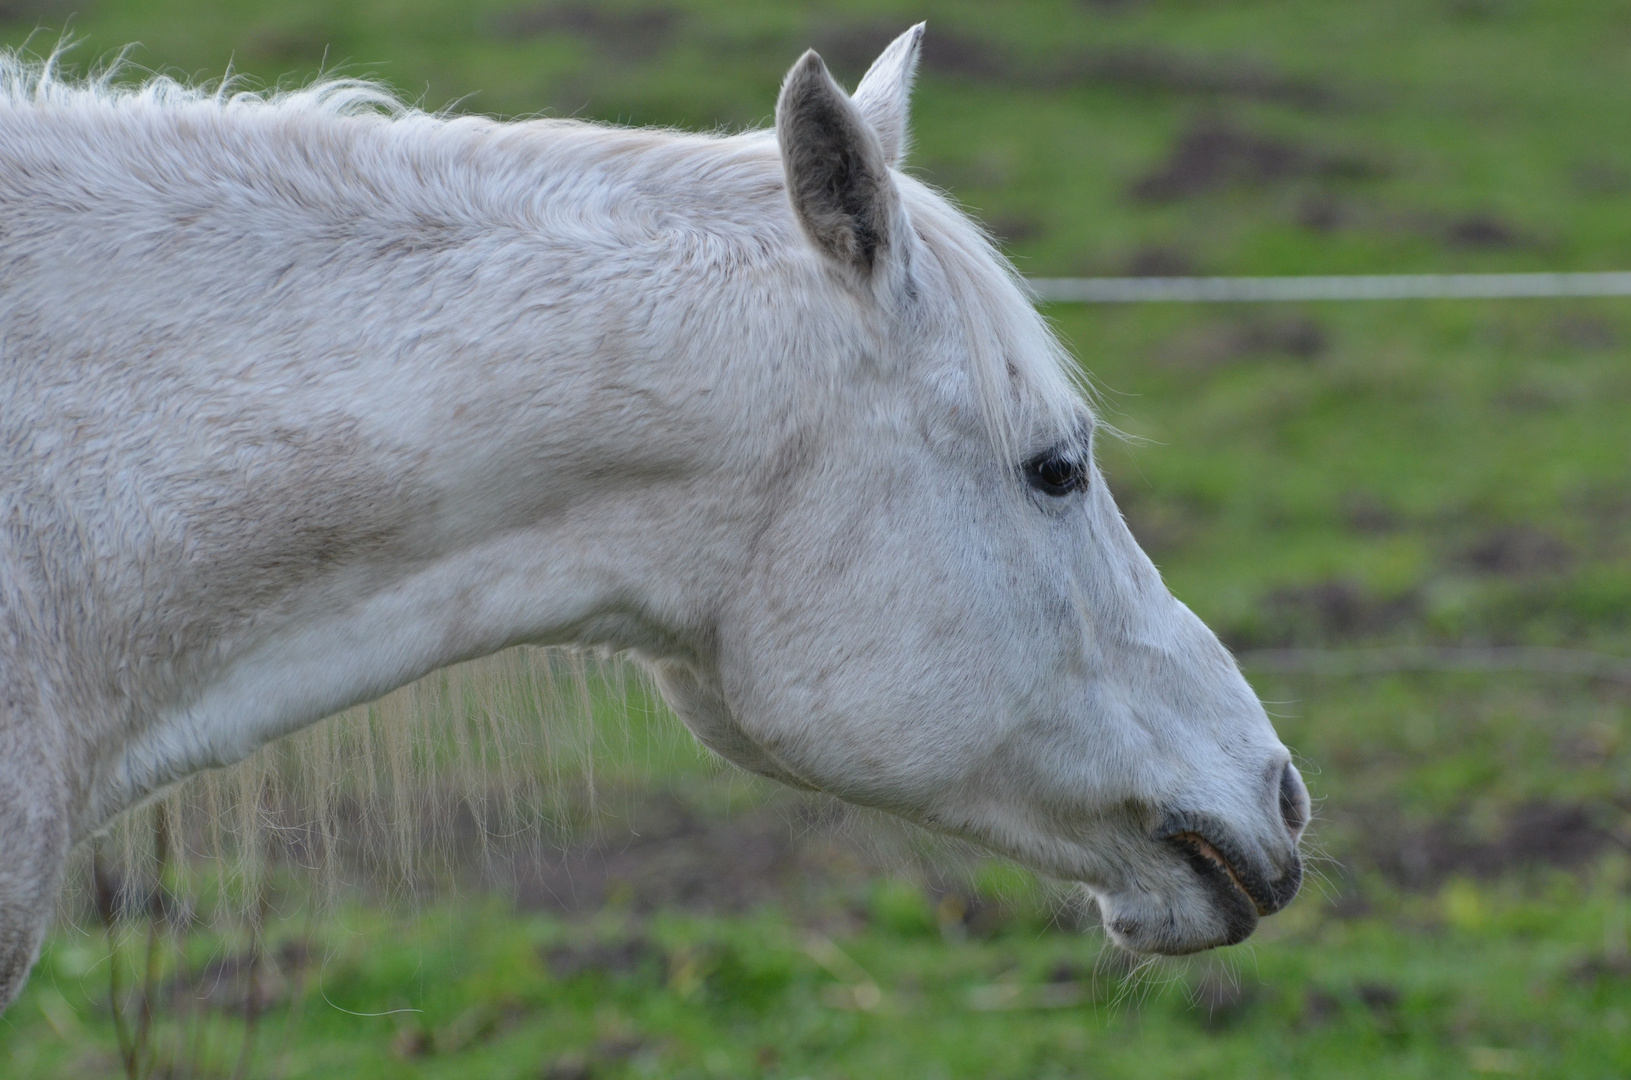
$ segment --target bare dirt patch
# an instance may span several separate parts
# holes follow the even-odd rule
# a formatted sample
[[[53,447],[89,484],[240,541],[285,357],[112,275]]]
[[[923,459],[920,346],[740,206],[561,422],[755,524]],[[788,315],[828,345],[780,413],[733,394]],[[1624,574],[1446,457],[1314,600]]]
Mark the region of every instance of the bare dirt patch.
[[[1045,231],[1043,224],[1036,218],[1021,214],[1008,213],[995,215],[987,219],[986,224],[988,230],[997,241],[1005,247],[1039,238]]]
[[[810,36],[812,45],[835,74],[852,86],[887,45],[905,29],[904,23],[896,20],[865,20],[827,23]],[[1014,74],[1010,60],[1004,52],[990,43],[962,35],[948,28],[937,26],[925,36],[920,51],[920,71],[992,82],[1008,82]]]
[[[1165,159],[1129,187],[1129,194],[1136,200],[1147,202],[1168,202],[1215,193],[1234,187],[1264,187],[1302,179],[1358,179],[1376,175],[1382,170],[1375,163],[1353,154],[1335,153],[1278,136],[1249,131],[1225,117],[1208,116],[1198,119],[1180,134]]]
[[[614,830],[602,838],[514,864],[512,879],[504,883],[522,907],[569,912],[591,911],[611,901],[641,913],[664,908],[708,912],[740,912],[755,905],[781,899],[797,891],[807,875],[833,871],[837,859],[828,844],[798,837],[785,812],[766,808],[722,819],[705,818],[676,798],[657,798],[639,808],[628,831]]]
[[[1498,212],[1486,209],[1458,212],[1417,209],[1378,214],[1378,224],[1382,229],[1435,239],[1452,249],[1476,251],[1483,250],[1504,250],[1545,247],[1542,239],[1529,229]]]
[[[1043,58],[1019,55],[999,43],[937,25],[923,39],[921,62],[923,71],[951,79],[1006,87],[1048,90],[1100,87],[1136,93],[1191,96],[1212,101],[1222,98],[1268,101],[1308,109],[1323,109],[1339,103],[1343,98],[1330,85],[1305,77],[1286,74],[1259,60],[1236,56],[1188,53],[1154,47],[1113,47],[1070,51]],[[815,46],[835,72],[852,80],[858,77],[876,56],[904,27],[897,21],[867,20],[825,27],[814,35]]]
[[[257,62],[296,65],[320,63],[336,46],[336,34],[329,28],[315,23],[289,26],[263,25],[251,30],[243,45],[244,52]]]
[[[1367,232],[1428,238],[1453,249],[1473,251],[1539,248],[1546,245],[1534,231],[1494,211],[1445,212],[1437,210],[1380,206],[1324,189],[1303,196],[1292,208],[1291,219],[1301,227],[1322,235],[1345,231]],[[1381,164],[1358,155],[1332,155],[1337,164],[1316,177],[1361,179],[1383,175],[1388,170]]]
[[[1329,85],[1303,77],[1287,75],[1253,59],[1219,56],[1191,56],[1159,48],[1101,50],[1076,54],[1058,67],[1055,77],[1059,83],[1074,85],[1099,85],[1126,90],[1198,96],[1211,100],[1227,97],[1266,101],[1309,109],[1322,109],[1339,103],[1342,97]]]
[[[1363,813],[1355,861],[1370,866],[1408,888],[1429,888],[1456,874],[1488,879],[1536,865],[1571,869],[1583,867],[1608,850],[1622,850],[1627,846],[1612,826],[1614,807],[1538,801],[1512,808],[1493,830],[1474,830],[1465,818],[1452,816],[1425,822],[1410,823],[1385,810],[1373,808]]]
[[[1618,348],[1621,343],[1621,336],[1615,325],[1604,319],[1589,315],[1573,313],[1560,315],[1549,326],[1549,335],[1552,341],[1565,348],[1585,352],[1607,351]]]
[[[561,1055],[545,1065],[541,1073],[541,1080],[590,1080],[611,1074],[606,1070],[622,1071],[619,1067],[646,1047],[645,1043],[636,1039],[601,1039],[588,1051],[574,1051]]]
[[[1404,524],[1396,513],[1372,494],[1354,494],[1344,501],[1343,514],[1346,525],[1351,531],[1363,535],[1381,536],[1398,531]]]
[[[44,19],[57,18],[84,11],[87,5],[70,3],[70,0],[0,0],[0,23],[23,22],[37,22]]]
[[[792,796],[729,815],[703,813],[673,794],[651,796],[627,820],[562,851],[536,851],[490,866],[482,884],[510,896],[523,908],[575,915],[612,907],[643,917],[661,909],[732,915],[766,904],[848,924],[870,920],[863,898],[870,881],[903,875],[917,882],[941,935],[954,938],[991,936],[1020,919],[1036,919],[1036,912],[1004,895],[990,895],[975,884],[965,854],[936,848],[932,858],[915,846],[915,835],[904,827],[860,816],[830,800]],[[549,962],[563,971],[579,966],[610,969],[641,965],[650,958],[635,943],[628,955],[555,956]],[[1052,925],[1080,929],[1092,918],[1063,897],[1047,902],[1045,915]]]
[[[1122,272],[1129,277],[1178,277],[1195,275],[1197,269],[1193,259],[1185,253],[1175,248],[1157,245],[1140,247],[1127,256],[1122,266]]]
[[[300,995],[310,969],[319,962],[305,941],[290,939],[271,951],[242,950],[216,955],[201,963],[185,963],[154,988],[154,1000],[166,1002],[169,1009],[179,1012],[219,1012],[242,1016],[249,1012],[261,1012],[284,1005]]]
[[[1278,589],[1266,595],[1253,619],[1224,633],[1225,641],[1234,649],[1330,644],[1383,634],[1420,619],[1422,611],[1420,598],[1412,593],[1388,596],[1377,594],[1354,582],[1334,579]]]
[[[1206,370],[1252,359],[1279,357],[1310,361],[1324,354],[1328,347],[1328,337],[1321,323],[1307,315],[1281,314],[1216,320],[1189,329],[1165,343],[1158,352],[1157,359],[1166,366],[1184,370]]]
[[[1523,241],[1523,234],[1515,225],[1492,213],[1480,212],[1454,218],[1445,225],[1444,232],[1445,241],[1452,247],[1479,249],[1484,248],[1500,249],[1518,246]]]
[[[1492,529],[1480,536],[1456,555],[1455,563],[1466,570],[1485,575],[1515,577],[1566,571],[1575,563],[1575,555],[1571,548],[1552,533],[1534,526],[1520,525]]]
[[[556,33],[571,34],[591,41],[605,54],[624,60],[645,60],[656,56],[674,40],[684,15],[680,9],[660,6],[626,8],[583,2],[542,3],[497,16],[490,25],[493,35],[503,37],[528,37]]]
[[[1326,193],[1320,193],[1304,199],[1296,207],[1294,218],[1299,225],[1316,233],[1329,234],[1351,226],[1356,214],[1348,204]]]
[[[1575,169],[1572,178],[1572,185],[1580,194],[1591,197],[1606,197],[1622,195],[1631,191],[1631,171],[1612,161],[1598,160],[1584,163]]]
[[[1198,511],[1184,503],[1131,489],[1127,491],[1115,490],[1115,499],[1129,528],[1142,549],[1153,558],[1157,559],[1183,548],[1198,531]]]
[[[1233,972],[1214,970],[1205,973],[1192,989],[1191,993],[1194,1006],[1193,1017],[1204,1029],[1214,1032],[1226,1031],[1242,1022],[1262,995],[1261,987]]]
[[[618,975],[648,975],[654,983],[660,980],[668,965],[668,957],[660,946],[640,933],[625,938],[610,940],[596,939],[572,945],[559,945],[542,950],[541,956],[552,976],[561,980],[567,980],[588,972],[597,972]]]

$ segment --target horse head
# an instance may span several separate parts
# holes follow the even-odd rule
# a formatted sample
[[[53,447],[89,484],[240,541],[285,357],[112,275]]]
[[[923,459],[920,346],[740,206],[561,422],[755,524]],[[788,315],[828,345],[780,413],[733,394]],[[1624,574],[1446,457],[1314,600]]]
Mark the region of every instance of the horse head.
[[[1003,257],[946,198],[900,171],[921,25],[893,42],[850,97],[811,51],[790,70],[778,100],[774,135],[785,179],[783,268],[795,287],[764,318],[806,312],[773,359],[791,374],[819,369],[798,415],[752,480],[753,539],[719,603],[706,650],[655,664],[668,699],[705,744],[748,770],[888,811],[1087,887],[1113,940],[1139,952],[1184,953],[1239,941],[1295,895],[1301,879],[1298,843],[1309,816],[1308,792],[1260,704],[1222,643],[1166,586],[1125,525],[1093,457],[1097,422],[1086,395],[1065,375],[1067,359]]]

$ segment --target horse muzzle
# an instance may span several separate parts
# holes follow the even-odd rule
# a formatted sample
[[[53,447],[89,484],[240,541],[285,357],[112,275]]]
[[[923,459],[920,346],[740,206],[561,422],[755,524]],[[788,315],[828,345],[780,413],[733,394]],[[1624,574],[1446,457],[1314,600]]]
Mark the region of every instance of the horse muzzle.
[[[1298,894],[1304,873],[1297,847],[1310,815],[1307,792],[1295,770],[1288,765],[1269,776],[1268,810],[1279,818],[1264,836],[1259,828],[1244,833],[1215,814],[1173,809],[1162,814],[1156,827],[1146,834],[1156,865],[1145,872],[1143,888],[1100,897],[1106,928],[1115,942],[1138,952],[1177,955],[1238,943],[1253,934],[1260,919],[1284,909]]]

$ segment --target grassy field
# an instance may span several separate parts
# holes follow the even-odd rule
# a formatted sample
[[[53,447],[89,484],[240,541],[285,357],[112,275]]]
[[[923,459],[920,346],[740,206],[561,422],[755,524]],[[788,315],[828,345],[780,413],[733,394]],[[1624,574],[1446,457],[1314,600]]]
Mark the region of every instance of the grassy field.
[[[1631,1065],[1631,685],[1530,671],[1306,675],[1250,672],[1316,793],[1320,881],[1246,944],[1207,959],[1128,970],[1066,895],[1013,869],[722,771],[638,689],[573,729],[547,844],[464,868],[456,890],[409,889],[358,864],[359,885],[319,902],[312,882],[280,872],[268,893],[263,947],[250,951],[242,919],[212,920],[205,876],[193,880],[154,940],[153,1075],[317,1077],[1285,1077],[1626,1076]],[[811,43],[851,82],[894,30],[930,19],[913,166],[988,220],[1029,274],[1631,269],[1631,10],[1621,3],[1506,0],[1322,2],[743,3],[234,3],[140,0],[84,7],[72,22],[82,64],[135,40],[134,62],[203,79],[233,68],[265,83],[305,79],[322,66],[378,76],[433,107],[708,127],[765,123],[784,68]],[[1343,651],[1380,645],[1539,645],[1631,656],[1631,304],[1518,301],[1051,310],[1130,442],[1103,441],[1102,460],[1132,525],[1177,592],[1247,658],[1285,645]],[[88,900],[52,939],[30,988],[0,1022],[0,1076],[120,1076],[108,978],[114,962]],[[49,46],[69,7],[11,0],[0,39]],[[148,964],[148,926],[134,918],[113,929],[127,988]]]

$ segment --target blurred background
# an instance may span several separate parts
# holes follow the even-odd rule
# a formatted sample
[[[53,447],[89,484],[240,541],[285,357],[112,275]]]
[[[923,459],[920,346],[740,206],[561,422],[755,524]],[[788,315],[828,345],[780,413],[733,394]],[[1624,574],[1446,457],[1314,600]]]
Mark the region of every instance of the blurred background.
[[[83,857],[61,921],[25,994],[0,1021],[0,1074],[21,1077],[839,1077],[1622,1076],[1630,1073],[1631,679],[1592,655],[1631,657],[1631,300],[1506,300],[1244,305],[1050,306],[1048,313],[1103,391],[1106,418],[1136,439],[1101,442],[1102,463],[1133,529],[1177,593],[1237,650],[1315,792],[1315,881],[1246,944],[1203,959],[1133,966],[1103,946],[1091,909],[1009,865],[742,776],[708,759],[631,671],[523,652],[426,682],[141,813]],[[1031,276],[1631,270],[1631,4],[1601,0],[1007,0],[1003,3],[485,0],[0,0],[0,41],[47,53],[68,28],[67,66],[87,70],[129,44],[129,64],[198,81],[241,73],[249,86],[301,85],[323,71],[381,79],[430,109],[729,130],[768,124],[781,74],[810,45],[850,86],[890,37],[928,18],[910,170],[953,193]],[[314,816],[284,799],[314,760],[346,760],[344,781]],[[1557,652],[1434,652],[1522,646]]]

